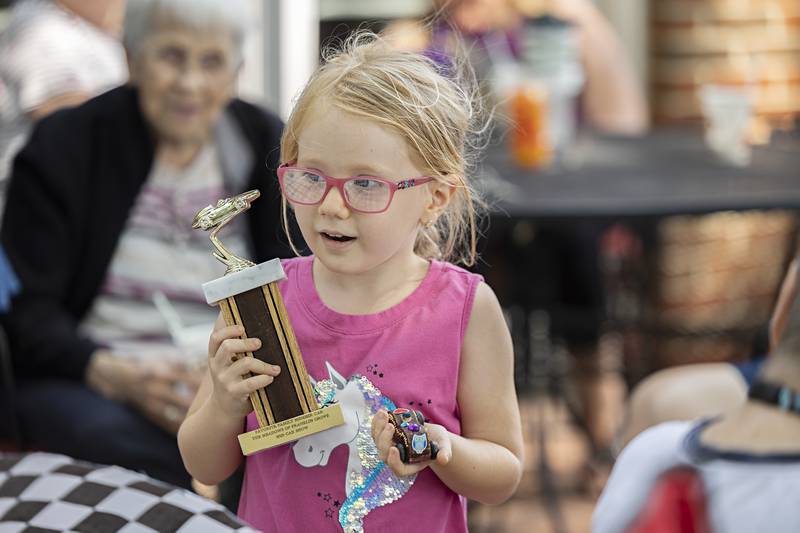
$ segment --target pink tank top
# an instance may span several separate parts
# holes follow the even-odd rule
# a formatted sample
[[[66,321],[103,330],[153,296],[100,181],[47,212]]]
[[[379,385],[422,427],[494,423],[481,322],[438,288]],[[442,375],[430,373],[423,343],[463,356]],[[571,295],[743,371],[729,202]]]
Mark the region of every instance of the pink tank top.
[[[480,277],[445,262],[433,261],[420,286],[399,304],[379,313],[367,315],[344,315],[331,310],[320,300],[313,283],[312,256],[284,261],[287,278],[280,286],[309,375],[316,381],[315,389],[320,403],[334,399],[343,407],[345,425],[247,457],[239,515],[257,528],[270,532],[393,531],[467,532],[465,499],[452,491],[428,468],[409,478],[398,478],[379,460],[370,433],[371,416],[380,408],[406,407],[420,410],[428,420],[442,425],[457,435],[461,430],[456,396],[461,348]],[[247,431],[258,428],[252,412],[247,419]]]

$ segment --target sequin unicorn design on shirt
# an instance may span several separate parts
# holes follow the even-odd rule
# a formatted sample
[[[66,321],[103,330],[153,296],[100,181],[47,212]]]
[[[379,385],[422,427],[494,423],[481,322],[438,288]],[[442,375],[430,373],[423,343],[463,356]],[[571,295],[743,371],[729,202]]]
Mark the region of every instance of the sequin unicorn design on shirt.
[[[348,381],[326,361],[329,377],[314,384],[319,405],[335,401],[341,406],[345,421],[343,425],[298,440],[292,449],[296,460],[303,467],[326,466],[331,453],[338,445],[347,444],[349,451],[345,482],[346,498],[339,511],[339,523],[346,532],[363,532],[363,520],[372,510],[397,500],[407,492],[414,483],[416,475],[401,478],[396,476],[378,457],[377,449],[371,436],[371,418],[382,408],[393,411],[395,404],[387,398],[364,376],[353,375]]]

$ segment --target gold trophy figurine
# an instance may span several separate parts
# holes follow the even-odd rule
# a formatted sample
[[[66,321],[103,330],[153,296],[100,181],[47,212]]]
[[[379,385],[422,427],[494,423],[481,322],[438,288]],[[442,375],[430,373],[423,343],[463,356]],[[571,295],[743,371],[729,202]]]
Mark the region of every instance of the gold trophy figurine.
[[[230,252],[219,239],[218,235],[223,226],[248,209],[260,195],[259,190],[251,190],[234,197],[219,200],[216,205],[209,205],[198,212],[192,224],[193,229],[211,230],[210,239],[215,249],[213,255],[228,267],[224,276],[202,285],[207,303],[219,306],[225,321],[229,325],[240,324],[245,330],[243,337],[257,337],[263,343],[259,350],[244,354],[281,367],[281,371],[271,385],[251,393],[250,397],[260,428],[238,436],[242,452],[247,455],[292,441],[344,423],[341,407],[336,405],[321,407],[317,404],[315,394],[305,366],[277,284],[285,275],[278,258],[257,265]]]

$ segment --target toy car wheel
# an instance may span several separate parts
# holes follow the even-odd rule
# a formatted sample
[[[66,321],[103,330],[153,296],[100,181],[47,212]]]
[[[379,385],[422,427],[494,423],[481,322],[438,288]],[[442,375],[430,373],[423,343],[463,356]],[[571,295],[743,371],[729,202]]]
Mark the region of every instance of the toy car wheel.
[[[439,448],[437,444],[431,441],[430,443],[431,455],[431,460],[435,460],[437,457],[439,450]]]
[[[401,462],[406,463],[408,458],[408,456],[407,452],[405,448],[402,444],[397,443],[393,446],[398,449]]]

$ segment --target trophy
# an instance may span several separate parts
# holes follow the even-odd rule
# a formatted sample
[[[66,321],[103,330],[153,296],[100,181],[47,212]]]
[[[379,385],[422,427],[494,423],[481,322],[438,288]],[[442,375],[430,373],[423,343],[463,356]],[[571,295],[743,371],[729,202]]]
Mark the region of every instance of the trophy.
[[[207,303],[219,306],[227,325],[239,324],[246,331],[241,338],[254,337],[261,339],[261,348],[243,356],[256,358],[282,368],[272,384],[249,394],[259,425],[258,429],[239,435],[239,442],[244,456],[343,424],[344,420],[340,405],[319,406],[303,360],[277,284],[286,277],[278,258],[257,265],[230,252],[218,239],[218,234],[224,225],[250,208],[251,202],[260,196],[259,190],[251,190],[234,197],[221,200],[200,210],[193,220],[192,229],[211,230],[210,239],[215,249],[212,255],[226,265],[227,269],[224,277],[202,284]]]

